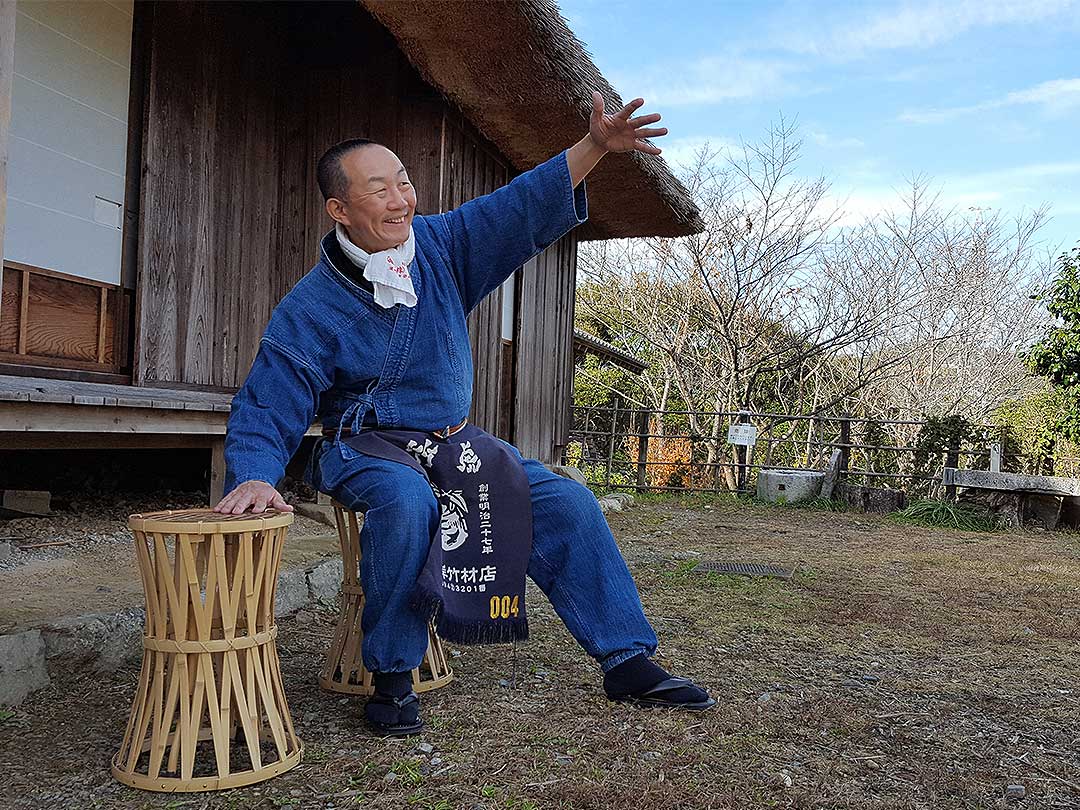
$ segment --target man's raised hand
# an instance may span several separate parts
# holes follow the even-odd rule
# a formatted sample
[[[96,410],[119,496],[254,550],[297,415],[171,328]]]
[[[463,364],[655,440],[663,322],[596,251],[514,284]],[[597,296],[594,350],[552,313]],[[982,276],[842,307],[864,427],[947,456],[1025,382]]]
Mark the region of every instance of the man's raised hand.
[[[620,152],[637,151],[658,156],[662,151],[653,145],[646,143],[644,139],[666,135],[668,131],[666,127],[649,127],[661,119],[660,114],[654,113],[631,118],[634,112],[644,104],[644,99],[638,98],[631,101],[615,114],[606,114],[603,98],[599,92],[594,91],[589,136],[598,147],[610,152]]]
[[[294,510],[273,486],[266,482],[257,480],[250,480],[239,485],[221,500],[214,508],[215,512],[226,514],[242,514],[250,508],[253,513],[260,513],[270,509],[290,512]]]

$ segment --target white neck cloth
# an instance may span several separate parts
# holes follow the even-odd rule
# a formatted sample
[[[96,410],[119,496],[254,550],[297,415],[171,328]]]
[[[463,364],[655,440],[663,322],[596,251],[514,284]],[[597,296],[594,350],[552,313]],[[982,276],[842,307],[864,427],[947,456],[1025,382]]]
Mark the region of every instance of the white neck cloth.
[[[370,254],[352,242],[342,224],[336,223],[335,231],[339,245],[348,258],[363,271],[364,278],[372,283],[376,303],[385,308],[389,308],[399,303],[406,307],[416,306],[417,299],[409,270],[409,266],[415,255],[415,239],[411,226],[408,238],[403,244],[389,249]]]

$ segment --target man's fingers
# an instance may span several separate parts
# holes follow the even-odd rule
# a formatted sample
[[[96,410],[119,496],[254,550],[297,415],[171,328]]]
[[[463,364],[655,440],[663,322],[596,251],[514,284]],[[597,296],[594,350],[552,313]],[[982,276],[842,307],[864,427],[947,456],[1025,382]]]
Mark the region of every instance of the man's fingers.
[[[604,111],[604,101],[602,96],[599,92],[594,90],[592,94],[592,114],[595,118],[598,115],[602,115]]]
[[[662,150],[652,145],[640,140],[635,140],[635,149],[643,153],[653,155],[661,155]]]
[[[665,127],[661,127],[659,128],[643,128],[636,130],[634,134],[636,139],[642,139],[666,135],[669,130]]]
[[[661,119],[661,115],[659,113],[647,114],[649,115],[638,116],[628,121],[629,125],[636,129],[649,124],[655,123]]]
[[[256,513],[261,513],[266,511],[267,503],[266,495],[260,494],[255,497],[252,511]]]
[[[290,512],[293,511],[293,507],[287,503],[281,495],[275,491],[275,493],[270,503],[271,507],[277,510]]]
[[[641,98],[637,98],[627,104],[617,113],[615,117],[620,118],[625,121],[629,120],[630,116],[633,112],[644,104],[644,100]]]

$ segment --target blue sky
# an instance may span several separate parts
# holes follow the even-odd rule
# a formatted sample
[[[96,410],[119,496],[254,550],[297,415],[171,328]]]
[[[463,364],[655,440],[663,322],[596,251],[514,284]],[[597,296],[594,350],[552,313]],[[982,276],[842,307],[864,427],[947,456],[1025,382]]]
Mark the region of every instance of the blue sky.
[[[716,146],[757,140],[778,117],[796,120],[804,146],[800,174],[827,176],[835,197],[846,202],[847,223],[891,205],[912,176],[928,177],[944,202],[961,210],[971,206],[999,210],[1011,216],[1047,202],[1053,220],[1040,233],[1048,246],[1071,247],[1080,239],[1080,0],[955,0],[900,2],[703,2],[699,0],[559,0],[562,12],[603,73],[625,99],[642,95],[647,110],[661,112],[671,133],[657,142],[675,165],[707,140]]]

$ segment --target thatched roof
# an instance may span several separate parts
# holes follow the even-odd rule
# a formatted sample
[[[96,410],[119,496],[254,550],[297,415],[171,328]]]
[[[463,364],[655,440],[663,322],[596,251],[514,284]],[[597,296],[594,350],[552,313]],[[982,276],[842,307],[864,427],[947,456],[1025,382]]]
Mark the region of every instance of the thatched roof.
[[[605,361],[610,362],[638,375],[644,372],[648,364],[608,343],[575,327],[573,340],[575,355],[581,355],[592,354]]]
[[[396,38],[402,51],[428,82],[440,90],[522,172],[579,140],[587,131],[593,88],[603,95],[608,110],[621,108],[623,101],[599,72],[579,40],[574,36],[553,0],[475,0],[459,3],[430,0],[395,1],[359,0]],[[590,223],[579,233],[583,239],[655,235],[682,236],[702,230],[698,209],[662,158],[637,154],[608,155],[590,176]]]

